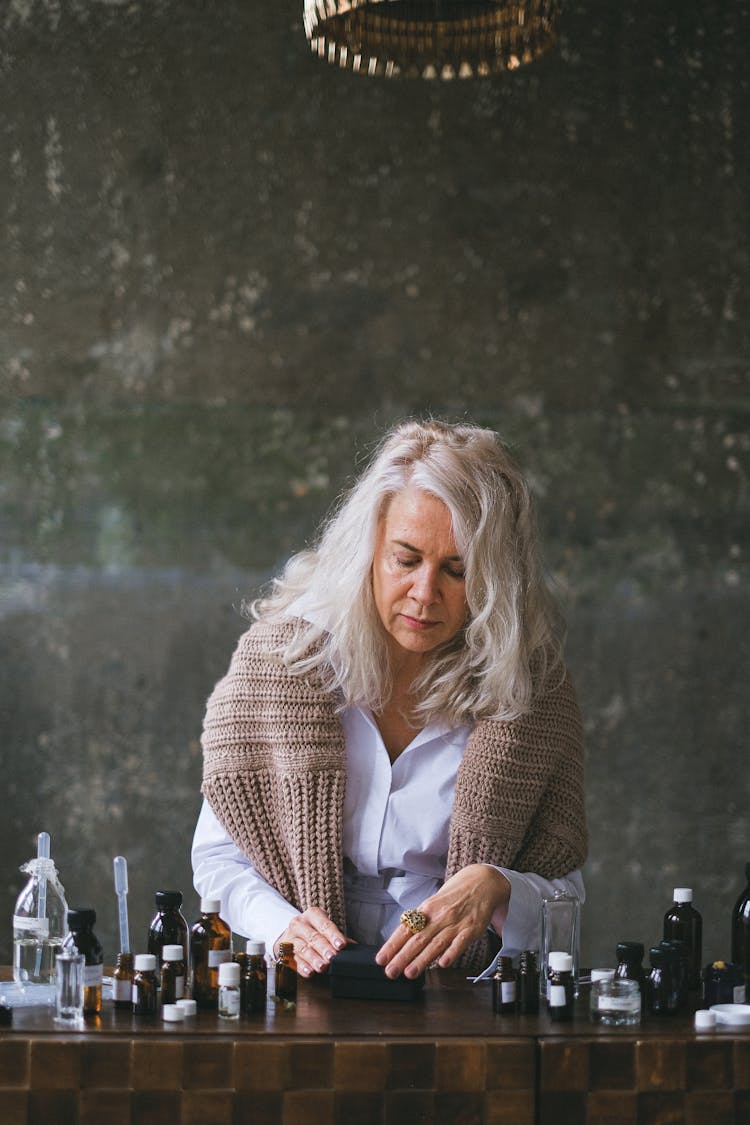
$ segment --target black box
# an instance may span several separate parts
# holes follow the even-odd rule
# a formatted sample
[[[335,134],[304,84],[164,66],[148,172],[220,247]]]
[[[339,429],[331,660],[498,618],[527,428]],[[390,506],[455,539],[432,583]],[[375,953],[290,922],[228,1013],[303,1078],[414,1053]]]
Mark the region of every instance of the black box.
[[[383,968],[375,963],[375,957],[378,947],[355,944],[345,948],[332,959],[329,970],[332,997],[412,1001],[420,997],[424,984],[424,973],[412,981],[402,976],[395,979],[387,978]]]

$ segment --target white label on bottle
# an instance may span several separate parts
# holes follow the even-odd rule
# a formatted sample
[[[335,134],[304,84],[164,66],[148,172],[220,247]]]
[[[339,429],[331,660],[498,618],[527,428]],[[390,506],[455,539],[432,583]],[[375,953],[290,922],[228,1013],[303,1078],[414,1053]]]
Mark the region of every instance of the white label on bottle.
[[[138,992],[137,987],[134,983],[132,986],[131,1001],[134,1005],[138,1003]]]
[[[230,962],[232,958],[231,950],[227,949],[222,949],[220,950],[209,950],[208,955],[208,964],[209,968],[216,968],[223,963]]]
[[[13,915],[13,929],[29,933],[41,938],[46,938],[49,934],[49,919],[46,917],[42,918],[25,916],[21,916]]]
[[[233,1017],[239,1015],[240,1011],[240,992],[238,988],[220,988],[219,1005],[219,1014],[225,1017]]]
[[[503,1003],[507,1003],[514,1002],[516,998],[516,984],[515,980],[510,982],[501,982],[501,999]]]
[[[175,1000],[183,999],[185,994],[185,976],[175,976]]]
[[[640,1008],[640,996],[628,997],[622,997],[602,996],[598,998],[598,1011],[616,1011],[625,1012],[638,1011]]]
[[[566,1006],[567,1000],[565,985],[557,985],[551,984],[549,988],[549,1003],[551,1007],[562,1007]]]
[[[746,985],[744,984],[733,987],[733,1003],[738,1004],[746,1004]]]
[[[113,978],[112,983],[112,993],[114,1001],[127,1001],[131,999],[132,991],[132,984],[130,980]]]
[[[103,983],[103,967],[100,963],[99,965],[88,965],[84,967],[84,987],[94,987]]]

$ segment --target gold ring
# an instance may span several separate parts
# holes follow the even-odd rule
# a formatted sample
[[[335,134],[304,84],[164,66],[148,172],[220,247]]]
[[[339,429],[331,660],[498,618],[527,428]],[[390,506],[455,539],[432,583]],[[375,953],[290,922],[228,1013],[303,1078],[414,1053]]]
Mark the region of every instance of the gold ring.
[[[407,929],[411,935],[415,935],[425,929],[429,921],[426,915],[420,910],[407,910],[401,914],[400,921]]]

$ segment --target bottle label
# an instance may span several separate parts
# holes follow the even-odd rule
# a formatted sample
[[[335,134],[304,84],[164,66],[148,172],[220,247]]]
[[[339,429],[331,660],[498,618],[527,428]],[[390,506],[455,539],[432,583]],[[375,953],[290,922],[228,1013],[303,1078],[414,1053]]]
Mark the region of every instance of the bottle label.
[[[46,917],[42,918],[25,916],[13,915],[13,929],[29,933],[41,938],[45,938],[49,936],[49,919]]]
[[[628,1012],[640,1009],[640,995],[629,998],[625,997],[602,996],[598,998],[598,1011],[615,1011]]]
[[[127,1001],[131,999],[132,993],[132,985],[130,980],[113,978],[112,985],[112,993],[114,1001]]]
[[[516,984],[515,980],[510,982],[501,982],[501,999],[503,1003],[507,1003],[514,1002],[516,998]]]
[[[733,1003],[738,1004],[746,1004],[746,985],[743,984],[733,987]]]
[[[183,999],[185,995],[185,976],[176,976],[174,981],[175,987],[175,1000]]]
[[[234,1017],[239,1015],[240,1011],[240,993],[239,989],[233,988],[221,988],[219,1000],[219,1014],[225,1017]]]
[[[549,1003],[551,1007],[565,1007],[567,1003],[567,999],[566,990],[564,985],[558,985],[550,984],[549,989]]]
[[[100,963],[99,965],[86,965],[84,968],[83,979],[84,977],[84,987],[94,987],[102,984],[103,980],[103,967]]]
[[[209,968],[218,968],[218,966],[224,963],[230,962],[232,958],[231,950],[227,949],[223,949],[219,950],[209,950],[208,955],[208,964]]]

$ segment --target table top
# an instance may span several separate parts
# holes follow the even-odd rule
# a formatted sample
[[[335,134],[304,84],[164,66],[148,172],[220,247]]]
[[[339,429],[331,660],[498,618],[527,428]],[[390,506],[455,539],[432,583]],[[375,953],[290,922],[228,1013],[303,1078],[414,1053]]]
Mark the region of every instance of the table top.
[[[493,1012],[491,982],[472,982],[457,970],[433,970],[428,973],[423,993],[414,1001],[371,1000],[332,997],[326,978],[299,982],[297,1005],[291,1011],[269,999],[265,1013],[232,1021],[219,1018],[215,1012],[199,1011],[196,1016],[176,1024],[164,1023],[160,1014],[150,1019],[115,1010],[112,1001],[104,999],[101,1017],[86,1018],[82,1030],[71,1030],[54,1021],[52,1008],[46,1006],[14,1007],[12,1027],[0,1029],[0,1035],[149,1037],[222,1036],[238,1039],[257,1037],[300,1038],[369,1038],[394,1039],[478,1037],[523,1039],[596,1038],[696,1038],[696,1034],[750,1039],[750,1027],[721,1027],[706,1033],[695,1033],[692,1012],[663,1017],[645,1015],[640,1024],[624,1027],[603,1027],[589,1022],[587,989],[582,988],[573,1022],[552,1022],[543,1003],[539,1015],[500,1015]]]

